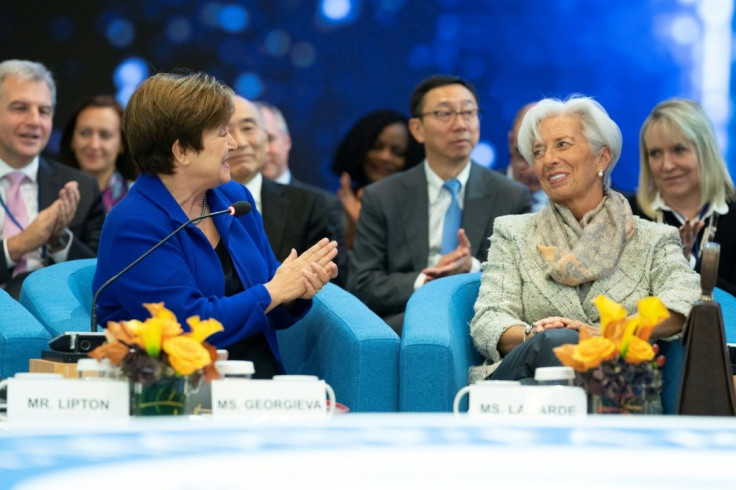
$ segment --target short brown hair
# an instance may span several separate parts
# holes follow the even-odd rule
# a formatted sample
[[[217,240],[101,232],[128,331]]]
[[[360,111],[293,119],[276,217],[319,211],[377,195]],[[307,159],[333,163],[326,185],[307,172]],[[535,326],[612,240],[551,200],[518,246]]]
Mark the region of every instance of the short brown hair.
[[[174,174],[172,147],[177,139],[183,148],[200,152],[203,148],[202,136],[204,131],[216,128],[228,122],[234,110],[232,89],[208,74],[198,72],[186,74],[164,73],[157,74],[144,81],[132,95],[124,112],[123,131],[126,136],[127,149],[140,170],[149,174]]]

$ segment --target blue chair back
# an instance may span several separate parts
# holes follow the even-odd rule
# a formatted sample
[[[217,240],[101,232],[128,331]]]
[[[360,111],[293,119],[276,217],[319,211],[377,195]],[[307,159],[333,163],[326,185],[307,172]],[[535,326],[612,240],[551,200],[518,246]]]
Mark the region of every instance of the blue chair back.
[[[31,314],[9,295],[4,290],[0,289],[0,339],[0,378],[6,378],[14,375],[18,372],[29,372],[29,359],[40,358],[42,349],[48,349],[48,342],[51,337],[44,327]]]
[[[45,327],[52,337],[56,336],[69,331],[90,331],[90,317],[92,302],[92,282],[98,260],[93,258],[63,262],[42,268],[30,274],[23,283],[20,296],[20,303]]]

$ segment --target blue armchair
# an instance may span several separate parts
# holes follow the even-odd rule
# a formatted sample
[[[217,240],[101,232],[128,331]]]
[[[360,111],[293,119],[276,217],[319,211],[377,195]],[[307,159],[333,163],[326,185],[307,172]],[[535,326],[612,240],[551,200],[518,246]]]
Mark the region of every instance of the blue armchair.
[[[4,290],[0,289],[0,341],[0,378],[12,377],[16,372],[27,372],[29,368],[29,360],[33,358],[40,358],[41,351],[48,348],[48,342],[51,337],[41,324],[15,300],[7,294]]]
[[[475,349],[469,334],[469,323],[473,315],[473,307],[480,286],[480,272],[444,278],[430,283],[418,290],[411,298],[407,306],[399,356],[400,372],[399,411],[433,412],[452,411],[452,405],[456,392],[467,384],[467,375],[469,366],[481,363],[482,358]],[[663,370],[663,390],[662,397],[664,413],[670,414],[675,413],[685,351],[680,341],[660,342],[661,353],[668,359]],[[723,313],[727,341],[736,343],[736,297],[717,289],[714,293],[715,299],[720,302]]]
[[[398,407],[398,364],[399,338],[385,323],[352,295],[332,284],[327,284],[315,298],[312,309],[306,317],[288,329],[277,332],[286,370],[292,374],[308,374],[317,375],[333,387],[338,401],[346,405],[353,411],[396,411]],[[39,320],[52,336],[68,331],[89,331],[92,294],[91,286],[97,259],[85,259],[53,265],[34,272],[24,282],[20,298],[21,303]]]
[[[443,412],[452,411],[453,399],[458,390],[466,385],[469,366],[482,362],[482,357],[477,353],[469,333],[469,323],[473,315],[473,306],[479,290],[480,272],[453,276],[430,282],[415,292],[408,302],[404,321],[399,358],[400,372],[399,411],[420,412]]]

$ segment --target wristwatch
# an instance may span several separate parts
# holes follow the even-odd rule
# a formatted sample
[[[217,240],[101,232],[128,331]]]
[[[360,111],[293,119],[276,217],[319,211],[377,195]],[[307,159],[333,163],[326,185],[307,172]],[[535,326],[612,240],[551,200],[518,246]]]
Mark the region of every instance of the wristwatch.
[[[48,242],[49,253],[54,253],[64,249],[70,241],[72,237],[71,231],[67,227],[62,233],[62,234]]]

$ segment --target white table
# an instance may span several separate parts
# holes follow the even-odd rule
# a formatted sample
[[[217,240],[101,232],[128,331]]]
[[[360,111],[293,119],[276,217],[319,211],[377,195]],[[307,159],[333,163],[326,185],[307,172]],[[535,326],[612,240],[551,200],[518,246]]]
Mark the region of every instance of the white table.
[[[589,488],[600,489],[679,489],[732,488],[736,483],[736,418],[590,416],[576,419],[527,417],[505,418],[458,418],[450,414],[348,414],[317,422],[224,422],[206,418],[142,418],[114,428],[101,426],[26,428],[0,425],[0,488],[43,489],[144,488],[167,489],[227,489],[231,488],[318,489],[494,489],[533,488],[543,490]]]

